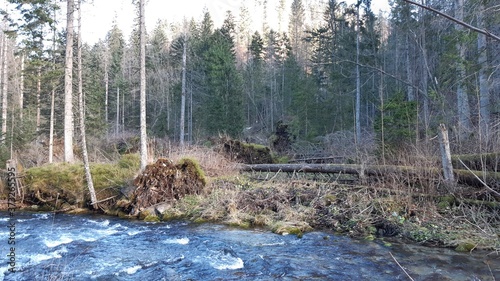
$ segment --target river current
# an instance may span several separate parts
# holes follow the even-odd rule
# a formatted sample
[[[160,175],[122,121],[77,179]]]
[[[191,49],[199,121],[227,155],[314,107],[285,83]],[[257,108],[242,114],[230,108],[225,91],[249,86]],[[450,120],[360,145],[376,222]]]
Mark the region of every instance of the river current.
[[[148,223],[103,216],[55,214],[51,213],[16,213],[13,221],[4,212],[0,214],[0,225],[5,226],[15,222],[15,272],[11,272],[8,254],[12,252],[8,243],[9,227],[1,227],[0,234],[4,241],[0,243],[4,261],[0,265],[0,280],[192,280],[412,280],[460,280],[500,280],[500,257],[496,255],[457,253],[449,249],[431,248],[416,245],[396,244],[388,245],[382,241],[362,241],[326,232],[312,232],[304,234],[302,238],[291,235],[277,235],[265,230],[243,230],[215,224],[195,224],[181,221],[173,222]]]

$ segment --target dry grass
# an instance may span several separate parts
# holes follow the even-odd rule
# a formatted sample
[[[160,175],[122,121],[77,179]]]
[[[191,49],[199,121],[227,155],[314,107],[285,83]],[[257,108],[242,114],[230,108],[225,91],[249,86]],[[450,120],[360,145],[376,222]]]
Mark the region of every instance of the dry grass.
[[[207,176],[212,178],[225,176],[227,177],[236,176],[239,172],[238,163],[232,162],[227,159],[221,154],[209,148],[201,146],[187,146],[183,148],[177,147],[173,147],[165,156],[174,162],[178,162],[181,158],[192,158],[197,160],[200,165]]]

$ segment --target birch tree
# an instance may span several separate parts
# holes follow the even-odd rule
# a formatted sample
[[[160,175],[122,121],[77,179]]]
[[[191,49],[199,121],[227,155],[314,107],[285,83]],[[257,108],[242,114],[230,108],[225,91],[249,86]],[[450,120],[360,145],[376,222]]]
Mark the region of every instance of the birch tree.
[[[184,145],[185,131],[184,133],[185,123],[185,119],[186,97],[186,74],[187,52],[187,33],[185,29],[184,34],[183,44],[182,67],[182,82],[181,88],[182,86],[181,93],[181,105],[180,128],[180,144],[182,148]],[[185,22],[185,24],[184,28],[187,29],[187,22]]]
[[[466,59],[466,46],[463,38],[464,32],[464,28],[460,25],[456,25],[455,27],[458,33],[457,44],[456,46],[458,54],[456,66],[457,76],[457,81],[456,94],[458,118],[458,123],[459,135],[463,136],[471,130],[470,111],[469,100],[465,84],[466,74],[464,62]],[[464,17],[464,0],[455,0],[455,18],[460,21],[463,21]]]
[[[1,69],[2,75],[2,124],[1,133],[2,133],[0,141],[1,144],[5,144],[6,137],[7,131],[7,119],[8,97],[8,75],[9,77],[8,68],[8,41],[7,37],[3,34],[3,42],[1,50],[2,54],[1,62],[2,64],[2,71]]]
[[[145,25],[145,17],[144,10],[145,0],[139,0],[139,17],[140,25],[139,23],[140,35],[140,50],[139,54],[140,60],[140,157],[141,161],[140,162],[141,170],[145,169],[147,162],[147,148],[146,117],[146,80],[145,53],[146,36]]]
[[[73,93],[72,91],[73,63],[73,29],[74,7],[74,0],[67,0],[67,15],[66,38],[66,46],[65,69],[65,80],[64,103],[64,162],[74,162],[73,145],[73,133],[74,129],[73,118],[72,97]]]
[[[82,39],[81,16],[81,0],[78,0],[78,27],[77,50],[77,58],[78,64],[77,68],[78,78],[78,85],[79,115],[80,127],[81,145],[83,157],[85,176],[91,199],[91,204],[95,210],[98,208],[97,203],[97,199],[90,170],[90,165],[89,161],[86,141],[85,120],[85,113],[83,95],[82,63]]]

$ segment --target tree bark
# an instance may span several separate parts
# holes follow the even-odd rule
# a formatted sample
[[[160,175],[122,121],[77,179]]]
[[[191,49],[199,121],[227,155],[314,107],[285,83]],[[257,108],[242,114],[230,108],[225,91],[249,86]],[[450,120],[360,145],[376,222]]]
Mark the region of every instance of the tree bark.
[[[468,95],[466,91],[465,82],[466,75],[465,66],[463,62],[466,60],[466,47],[462,37],[463,30],[463,26],[457,26],[456,29],[458,32],[457,49],[458,53],[457,70],[458,77],[456,93],[458,115],[459,121],[458,125],[459,135],[463,137],[467,135],[471,131],[470,110]],[[456,0],[456,18],[459,20],[463,20],[464,14],[464,0]]]
[[[6,36],[3,36],[2,61],[3,65],[2,70],[2,126],[1,144],[5,144],[6,137],[7,131],[7,119],[8,97],[8,40]]]
[[[488,67],[488,63],[486,49],[486,35],[482,34],[478,34],[477,42],[478,52],[479,52],[478,63],[480,68],[479,71],[479,96],[480,110],[479,108],[480,118],[479,122],[480,128],[480,133],[487,141],[489,133],[488,129],[490,121],[490,112],[489,108],[490,104],[490,97],[488,81],[486,71]],[[477,13],[477,20],[479,26],[484,26],[484,5],[480,3],[479,7],[479,11]]]
[[[187,36],[188,35],[184,34],[182,63],[183,61],[182,68],[182,80],[181,101],[181,106],[180,127],[180,146],[182,147],[184,146],[184,142],[185,132],[184,133],[185,123],[186,91],[186,74],[187,52]]]
[[[85,113],[83,95],[82,67],[82,47],[81,14],[81,0],[78,0],[78,39],[77,37],[78,45],[77,53],[78,63],[78,88],[79,110],[81,144],[83,157],[85,176],[91,199],[91,204],[95,210],[98,208],[96,195],[90,170],[90,165],[89,161],[86,141],[85,122]]]
[[[74,4],[74,0],[67,0],[67,18],[66,39],[65,76],[65,83],[64,106],[64,162],[74,162],[73,145],[73,133],[74,129],[73,118],[72,97],[73,93],[72,91],[73,65],[73,22]]]
[[[51,95],[50,120],[49,137],[49,163],[53,163],[53,153],[54,135],[55,113],[55,93],[56,83],[54,77],[51,82],[52,83],[51,88],[52,86]],[[57,28],[53,27],[52,48],[52,69],[55,73],[56,67],[56,58],[55,54],[56,48],[56,29]],[[53,15],[54,20],[56,20],[56,9],[54,4]]]
[[[41,95],[41,67],[39,66],[37,70],[37,82],[36,101],[36,132],[39,132],[41,123],[41,99],[40,101]]]
[[[453,168],[451,159],[451,155],[448,136],[448,132],[444,124],[440,124],[440,143],[441,153],[443,172],[444,178],[446,182],[450,183],[454,183],[455,179],[454,180]]]
[[[146,41],[145,40],[145,17],[144,10],[145,0],[140,0],[139,3],[140,30],[140,159],[141,159],[140,163],[141,171],[144,170],[147,164],[147,148],[146,115],[146,89],[145,48]]]
[[[359,64],[359,56],[360,48],[359,44],[360,38],[359,39],[360,33],[359,28],[359,8],[361,4],[361,1],[358,1],[356,15],[356,94],[355,117],[355,124],[356,138],[356,142],[359,144],[361,140],[361,122],[360,118],[361,102],[360,75]]]
[[[25,55],[23,52],[21,55],[21,67],[20,82],[20,86],[19,95],[20,93],[19,100],[19,106],[20,110],[19,115],[21,122],[23,118],[23,110],[24,92],[24,79],[25,61]]]

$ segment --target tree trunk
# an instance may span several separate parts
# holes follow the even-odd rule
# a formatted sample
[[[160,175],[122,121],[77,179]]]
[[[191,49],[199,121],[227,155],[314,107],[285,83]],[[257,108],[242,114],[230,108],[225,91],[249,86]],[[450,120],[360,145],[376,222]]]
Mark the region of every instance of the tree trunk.
[[[147,148],[146,117],[146,85],[145,52],[145,17],[144,10],[145,0],[140,0],[139,3],[140,33],[140,155],[141,171],[144,170],[147,164]]]
[[[466,47],[463,39],[462,38],[464,28],[460,25],[457,25],[456,28],[459,38],[458,37],[457,49],[459,57],[458,56],[457,69],[458,77],[456,93],[457,101],[457,107],[459,119],[458,127],[460,136],[463,137],[468,133],[470,133],[471,128],[470,115],[470,109],[468,96],[466,91],[465,82],[466,75],[465,68],[463,61],[465,61],[466,57]],[[464,0],[456,0],[456,18],[461,21],[463,20]]]
[[[8,40],[5,35],[3,39],[2,57],[2,61],[3,65],[2,70],[2,121],[2,127],[1,144],[5,144],[7,129],[7,120],[8,98]]]
[[[357,7],[356,20],[356,94],[355,117],[355,124],[356,138],[356,142],[359,144],[361,140],[361,123],[360,119],[361,101],[360,77],[359,62],[360,43],[359,18],[359,7],[362,1],[358,1]]]
[[[411,102],[416,100],[415,99],[415,95],[413,91],[412,76],[410,54],[411,50],[410,49],[409,34],[407,34],[405,38],[406,56],[406,73],[407,77],[406,79],[408,83],[407,86],[407,100]]]
[[[74,0],[67,0],[67,11],[66,46],[65,69],[65,83],[64,106],[64,162],[74,162],[73,145],[73,133],[74,129],[73,118],[72,97],[73,93],[72,91],[73,65],[73,22],[74,4]]]
[[[20,111],[19,115],[21,122],[23,118],[23,110],[24,92],[24,79],[25,61],[25,56],[23,52],[21,55],[21,68],[20,83],[20,87],[19,94],[20,92],[19,101],[19,105]]]
[[[490,97],[488,81],[486,71],[488,67],[487,55],[486,50],[486,35],[482,34],[478,34],[477,42],[478,52],[479,52],[478,63],[480,67],[479,72],[479,88],[480,118],[479,122],[481,135],[488,140],[488,129],[490,121],[490,112],[489,108],[490,104]],[[477,15],[478,27],[484,27],[484,19],[483,15],[484,11],[484,5],[480,4]]]
[[[51,103],[50,112],[49,145],[49,163],[53,163],[53,154],[54,134],[55,112],[55,93],[56,83],[54,78],[52,78],[51,85],[52,88],[51,93]],[[56,59],[55,55],[56,47],[56,29],[57,28],[53,27],[52,48],[52,69],[55,73],[56,67]],[[54,4],[53,15],[54,20],[56,20],[56,11],[55,6]]]
[[[116,113],[115,130],[115,134],[117,135],[119,134],[119,130],[120,110],[120,89],[121,88],[117,87],[117,94],[116,109]]]
[[[109,90],[109,78],[107,56],[105,59],[105,78],[104,76],[105,82],[105,123],[107,127],[108,125],[109,120],[108,113],[108,108]]]
[[[91,204],[95,210],[98,208],[96,195],[90,170],[90,165],[88,157],[88,153],[87,149],[85,127],[85,113],[83,96],[82,65],[82,57],[81,18],[81,0],[78,0],[78,47],[77,51],[78,63],[78,88],[79,108],[80,130],[82,151],[83,157],[85,176],[91,199]]]
[[[187,37],[185,33],[184,35],[183,50],[182,62],[183,60],[182,71],[182,80],[181,101],[181,106],[180,127],[180,146],[183,147],[184,145],[184,140],[185,134],[184,130],[185,126],[185,110],[186,104],[185,106],[186,100],[186,74],[187,52]]]
[[[448,132],[444,124],[440,124],[440,145],[442,162],[443,172],[444,178],[446,182],[450,183],[454,183],[454,179],[453,168],[451,159],[450,144],[449,146]]]
[[[36,132],[39,132],[41,123],[41,99],[40,101],[41,95],[41,67],[38,67],[37,72],[37,83],[36,102]]]

